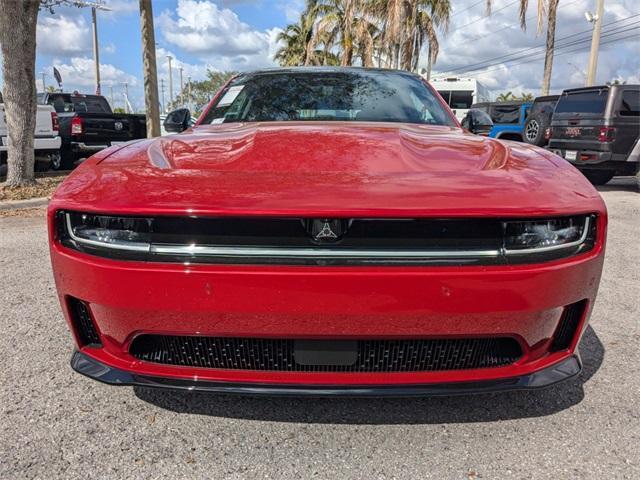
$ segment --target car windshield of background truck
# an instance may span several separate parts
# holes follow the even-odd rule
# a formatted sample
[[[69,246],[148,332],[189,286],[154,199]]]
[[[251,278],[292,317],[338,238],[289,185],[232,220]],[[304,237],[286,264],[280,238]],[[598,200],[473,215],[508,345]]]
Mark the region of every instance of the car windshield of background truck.
[[[455,126],[452,118],[429,88],[419,79],[411,75],[394,72],[317,72],[273,72],[240,76],[223,91],[214,105],[206,115],[202,123],[207,124],[238,122],[294,121],[354,121],[395,122]]]
[[[563,94],[558,101],[554,113],[586,113],[599,114],[603,113],[606,105],[608,94],[608,89],[597,89],[599,90],[582,91],[571,93]]]

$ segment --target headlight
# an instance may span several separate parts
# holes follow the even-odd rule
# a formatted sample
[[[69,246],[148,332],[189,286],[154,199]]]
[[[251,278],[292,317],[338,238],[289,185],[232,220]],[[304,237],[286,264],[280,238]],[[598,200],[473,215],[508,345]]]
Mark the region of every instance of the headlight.
[[[588,228],[589,217],[569,217],[567,218],[555,219],[539,221],[528,221],[506,222],[505,237],[505,245],[506,249],[520,249],[543,248],[557,246],[579,241]]]
[[[592,228],[593,216],[583,216],[559,218],[536,221],[519,221],[505,222],[505,231],[504,246],[507,255],[514,254],[539,253],[574,247],[578,247],[586,242]]]
[[[73,213],[65,213],[66,234],[74,241],[87,245],[117,249],[137,251],[147,251],[149,247],[152,219],[144,218],[120,217]]]

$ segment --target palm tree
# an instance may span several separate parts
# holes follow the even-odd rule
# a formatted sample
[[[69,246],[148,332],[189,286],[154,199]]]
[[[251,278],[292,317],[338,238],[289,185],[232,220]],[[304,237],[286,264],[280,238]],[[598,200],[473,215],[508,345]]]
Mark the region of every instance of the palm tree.
[[[451,9],[450,0],[371,0],[370,9],[376,17],[382,19],[383,42],[384,48],[388,54],[389,66],[411,70],[417,67],[420,51],[426,40],[429,52],[428,62],[430,71],[431,63],[436,61],[439,48],[436,28],[440,28],[447,32]]]
[[[274,60],[278,61],[281,66],[322,65],[334,65],[338,64],[338,57],[327,48],[321,49],[317,49],[312,40],[316,38],[320,43],[324,43],[325,39],[321,36],[314,35],[314,29],[317,21],[318,9],[315,1],[309,1],[305,10],[301,15],[298,23],[288,25],[285,30],[279,33],[277,40],[285,44],[274,54]]]
[[[315,27],[314,35],[310,41],[311,48],[316,48],[323,44],[323,51],[328,52],[336,46],[340,52],[340,65],[345,66],[353,65],[354,57],[360,57],[363,66],[369,67],[373,65],[373,58],[376,28],[367,13],[364,0],[318,0],[315,6],[319,19]]]
[[[543,28],[545,16],[546,15],[547,30],[546,45],[543,80],[542,85],[542,95],[548,95],[550,88],[554,50],[557,11],[559,0],[537,0],[537,34],[541,33]],[[520,0],[519,12],[520,24],[523,31],[526,31],[526,16],[529,0]],[[490,12],[492,0],[487,0],[487,10]]]

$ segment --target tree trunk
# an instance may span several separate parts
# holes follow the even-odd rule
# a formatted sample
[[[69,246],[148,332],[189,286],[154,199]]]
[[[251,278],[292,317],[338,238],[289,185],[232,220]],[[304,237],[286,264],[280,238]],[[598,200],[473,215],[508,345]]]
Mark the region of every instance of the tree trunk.
[[[152,7],[151,0],[139,0],[140,10],[141,29],[143,52],[144,90],[145,94],[147,137],[150,138],[160,136],[159,98],[158,94],[155,40]]]
[[[541,92],[542,96],[549,95],[554,51],[555,35],[556,17],[559,0],[550,0],[547,21],[546,56],[545,54],[544,73]]]
[[[36,100],[35,70],[36,28],[40,0],[0,0],[0,42],[3,58],[3,69],[4,87],[3,92],[5,116],[8,133],[8,168],[6,186],[21,186],[35,183],[34,168],[34,135],[37,105]]]
[[[432,65],[432,53],[431,46],[429,43],[428,48],[427,66],[426,71],[426,80],[430,82],[431,77]]]

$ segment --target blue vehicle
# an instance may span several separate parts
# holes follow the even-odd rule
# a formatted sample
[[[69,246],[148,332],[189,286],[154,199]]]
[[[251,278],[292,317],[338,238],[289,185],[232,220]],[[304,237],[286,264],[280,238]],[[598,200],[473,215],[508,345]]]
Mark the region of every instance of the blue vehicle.
[[[524,141],[524,127],[526,119],[532,106],[532,102],[514,101],[508,101],[506,102],[489,102],[477,103],[471,106],[471,108],[481,110],[487,113],[491,118],[493,122],[493,127],[487,136],[506,140]]]

